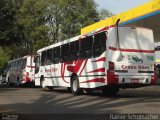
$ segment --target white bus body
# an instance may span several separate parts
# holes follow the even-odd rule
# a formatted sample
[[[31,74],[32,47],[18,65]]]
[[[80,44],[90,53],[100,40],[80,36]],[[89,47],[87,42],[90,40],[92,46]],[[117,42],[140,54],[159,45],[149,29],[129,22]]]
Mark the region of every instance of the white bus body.
[[[14,84],[18,85],[26,83],[34,82],[35,65],[34,61],[34,57],[29,55],[28,56],[24,56],[24,57],[12,60],[8,62],[8,65],[6,71],[5,69],[6,73],[6,80],[8,84]]]
[[[117,92],[119,88],[126,87],[124,88],[135,87],[139,87],[145,85],[155,84],[154,63],[154,54],[153,35],[152,30],[149,29],[136,27],[137,28],[125,27],[119,27],[118,33],[120,33],[117,40],[117,28],[112,26],[113,27],[106,27],[100,30],[89,36],[79,36],[70,39],[41,49],[37,51],[40,57],[37,63],[37,70],[35,76],[35,85],[40,86],[40,84],[43,88],[57,86],[71,87],[73,93],[78,95],[80,89],[95,88],[101,88],[105,91],[108,90]],[[49,58],[49,64],[44,62]]]

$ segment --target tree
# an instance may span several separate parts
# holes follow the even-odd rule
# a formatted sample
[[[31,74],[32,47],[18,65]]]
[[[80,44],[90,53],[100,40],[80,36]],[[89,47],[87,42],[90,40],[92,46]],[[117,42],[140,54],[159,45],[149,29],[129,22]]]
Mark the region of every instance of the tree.
[[[22,6],[20,8],[17,13],[17,21],[19,28],[21,28],[22,35],[24,39],[23,46],[25,46],[29,54],[35,53],[37,49],[41,48],[41,47],[45,46],[48,40],[47,33],[48,35],[48,27],[46,25],[46,16],[47,2],[46,2],[42,0],[23,0]]]
[[[12,0],[1,0],[0,3],[0,46],[3,46],[1,45],[5,46],[10,45],[14,43],[17,43],[18,42],[16,38],[15,31],[15,21],[14,17],[15,13],[13,4]]]
[[[50,5],[48,9],[49,10],[48,15],[48,25],[50,29],[50,31],[49,33],[52,43],[55,43],[63,40],[77,35],[80,34],[80,29],[85,26],[90,24],[94,23],[94,19],[98,17],[98,14],[96,10],[96,6],[94,1],[92,0],[86,0],[88,1],[80,0],[50,0]]]
[[[18,11],[17,7],[18,0],[3,0],[1,1],[0,2],[0,47],[6,48],[7,47],[9,48],[7,49],[12,49],[12,52],[10,52],[11,59],[13,57],[20,56],[22,52],[23,51],[24,51],[23,49],[19,50],[18,49],[22,47],[22,45],[23,39],[20,38],[23,38],[21,34],[21,30],[18,25],[17,22],[16,15],[17,9]],[[16,1],[17,3],[15,3]]]
[[[33,54],[39,49],[47,45],[49,45],[69,38],[80,34],[80,29],[95,22],[95,19],[99,18],[106,12],[97,12],[96,7],[94,0],[57,0],[5,0],[1,0],[0,3],[0,46],[4,47],[9,46],[8,49],[13,50],[10,53],[10,58],[23,56],[27,54]]]
[[[39,49],[43,47],[72,37],[80,34],[80,29],[95,22],[95,19],[103,18],[106,13],[109,14],[104,10],[100,12],[96,10],[96,5],[94,0],[41,0],[1,0],[0,3],[0,57],[1,55],[0,62],[0,69],[5,67],[9,59],[11,59],[23,56],[27,54],[34,54]]]
[[[103,9],[101,9],[98,11],[99,15],[99,20],[101,20],[105,19],[114,15],[114,14],[109,11],[110,10]]]
[[[0,48],[0,57],[1,55],[0,60],[0,74],[2,74],[7,65],[7,62],[10,58],[10,52],[9,48],[6,47],[5,49],[1,47]]]

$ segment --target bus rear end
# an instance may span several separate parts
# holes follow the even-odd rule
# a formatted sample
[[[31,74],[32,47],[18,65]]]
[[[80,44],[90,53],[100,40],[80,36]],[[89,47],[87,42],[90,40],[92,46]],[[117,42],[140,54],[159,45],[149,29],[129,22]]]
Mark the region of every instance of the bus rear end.
[[[34,78],[35,68],[34,57],[32,56],[27,56],[27,58],[25,60],[26,64],[25,62],[25,67],[23,71],[23,78],[22,83],[30,83],[34,82]]]
[[[116,29],[118,28],[113,28],[108,31],[108,52],[107,56],[108,60],[107,79],[107,84],[115,84],[123,88],[138,87],[147,85],[156,84],[155,68],[154,63],[155,58],[154,55],[154,42],[152,30],[144,28],[119,27],[118,30]],[[118,31],[118,37],[117,35],[117,31]]]

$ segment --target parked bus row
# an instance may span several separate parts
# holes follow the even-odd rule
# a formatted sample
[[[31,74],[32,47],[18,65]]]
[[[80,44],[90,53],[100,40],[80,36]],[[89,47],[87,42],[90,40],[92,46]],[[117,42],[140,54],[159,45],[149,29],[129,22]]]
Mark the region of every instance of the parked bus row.
[[[13,60],[8,62],[7,73],[6,78],[8,83],[10,84],[14,83],[18,85],[26,82],[30,82],[34,81],[36,86],[41,86],[45,90],[60,86],[66,87],[71,90],[74,95],[83,93],[83,90],[101,89],[104,94],[116,94],[119,90],[119,88],[133,88],[156,84],[155,66],[155,60],[154,41],[153,34],[152,30],[146,28],[134,27],[121,27],[115,26],[108,26],[104,28],[98,30],[91,34],[81,35],[43,48],[38,50],[34,61],[32,56],[27,56],[19,59]]]

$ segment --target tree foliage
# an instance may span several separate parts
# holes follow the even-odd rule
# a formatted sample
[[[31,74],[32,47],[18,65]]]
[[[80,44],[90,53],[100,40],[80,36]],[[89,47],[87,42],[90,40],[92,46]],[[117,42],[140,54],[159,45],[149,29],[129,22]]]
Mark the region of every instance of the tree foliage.
[[[11,0],[0,0],[0,45],[3,46],[1,45],[7,46],[5,45],[10,45],[14,42],[18,42],[16,40],[15,29],[16,27],[14,23],[15,23],[14,15],[15,15],[14,7]]]
[[[10,59],[23,56],[27,54],[35,54],[37,50],[43,47],[69,38],[80,34],[80,29],[95,22],[95,19],[102,19],[105,15],[110,16],[110,12],[106,10],[97,11],[96,7],[97,7],[96,3],[92,0],[1,0],[0,3],[0,55],[4,58],[0,58],[0,68],[5,66],[5,63]]]
[[[10,52],[9,54],[10,51],[7,47],[5,48],[0,47],[0,57],[1,55],[0,60],[0,74],[3,72],[7,65],[7,62],[10,58]]]
[[[20,38],[24,41],[22,45],[27,49],[28,53],[30,53],[30,55],[33,51],[33,53],[38,49],[46,45],[47,45],[48,37],[47,38],[48,31],[48,27],[46,25],[46,14],[47,4],[42,0],[23,0],[23,2],[21,6],[17,12],[17,23],[19,27],[20,29],[21,27],[21,34],[23,38]]]
[[[98,9],[99,17],[100,21],[101,20],[105,19],[114,15],[113,13],[112,13],[108,10],[104,9],[100,9],[99,11]]]
[[[71,0],[50,0],[50,5],[48,9],[49,10],[48,15],[48,24],[50,29],[50,33],[49,33],[51,40],[53,43],[75,36],[79,34],[81,28],[87,25],[94,23],[94,19],[98,17],[98,14],[96,10],[96,6],[93,0]]]

